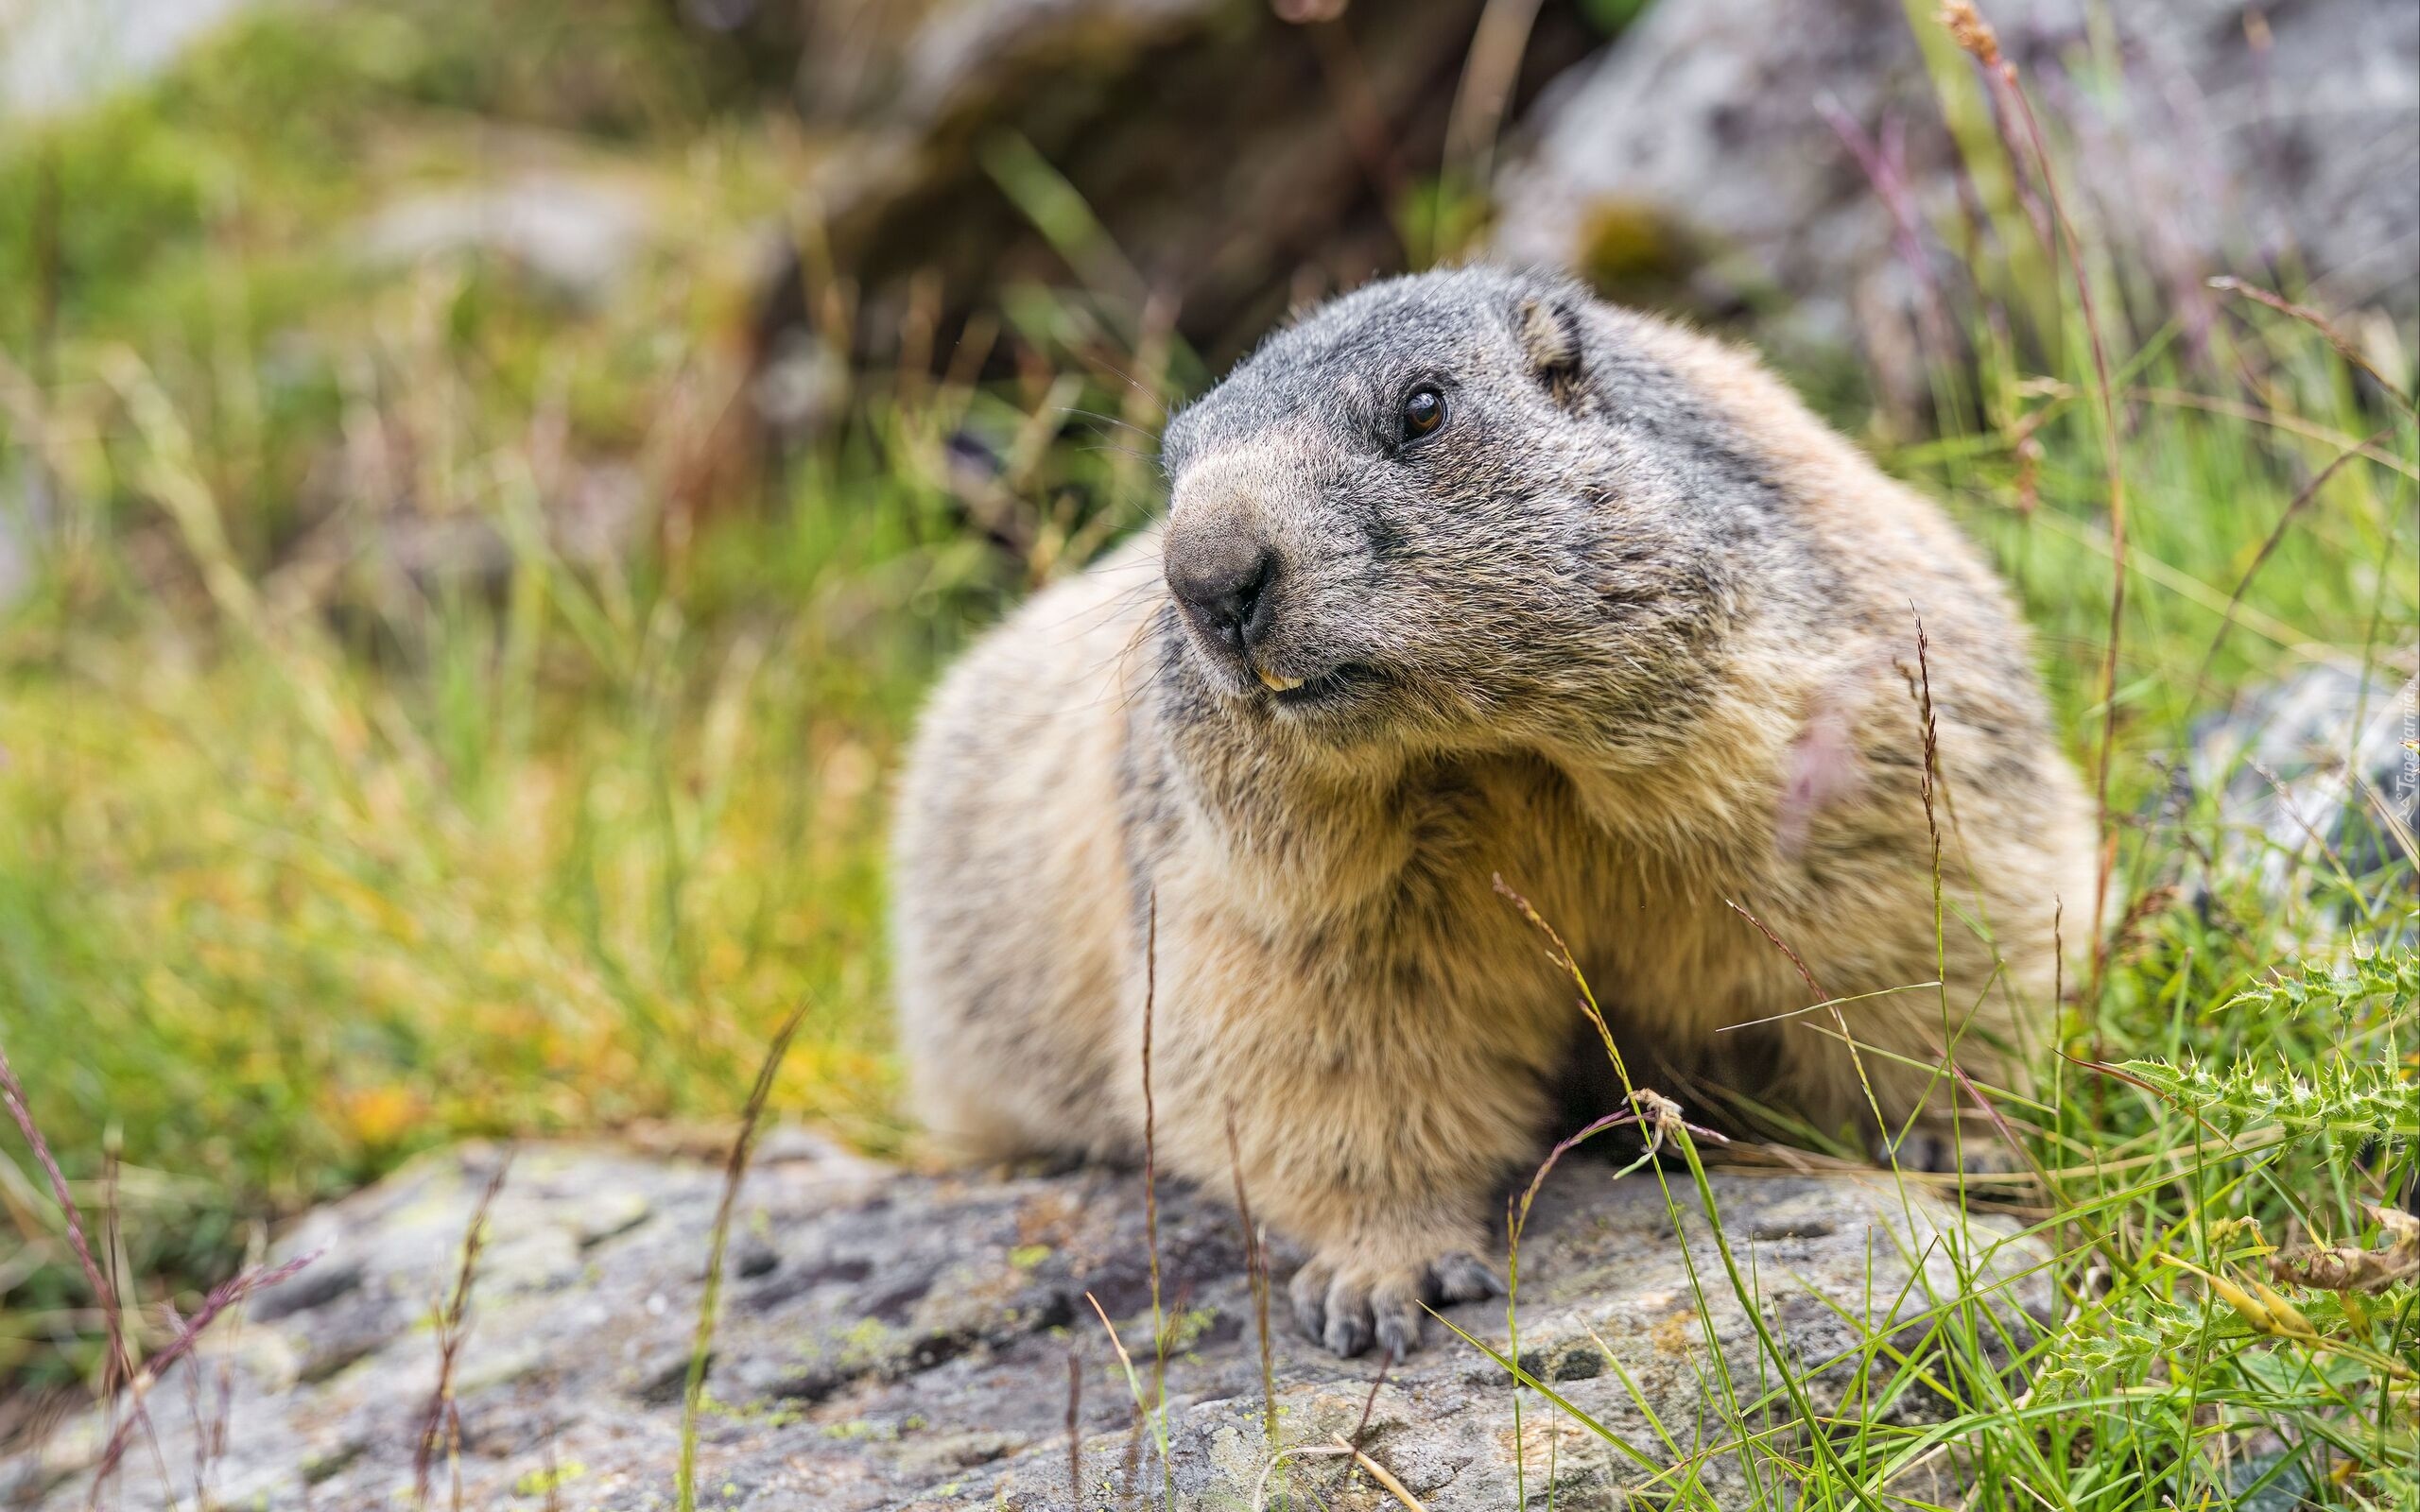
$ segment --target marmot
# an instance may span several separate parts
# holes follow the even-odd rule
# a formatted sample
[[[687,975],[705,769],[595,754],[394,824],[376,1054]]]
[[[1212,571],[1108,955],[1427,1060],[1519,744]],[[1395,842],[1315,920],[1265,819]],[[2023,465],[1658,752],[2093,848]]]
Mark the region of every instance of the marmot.
[[[1928,1152],[1961,1099],[1943,1061],[2004,1086],[2053,989],[2057,913],[2070,943],[2087,936],[2094,877],[2087,803],[2048,724],[2019,614],[1989,568],[1933,504],[1886,476],[1748,355],[1544,275],[1478,267],[1391,279],[1336,300],[1278,333],[1164,430],[1168,516],[1087,572],[1037,594],[962,659],[933,697],[903,778],[893,881],[899,1021],[916,1111],[941,1145],[965,1159],[1140,1154],[1147,936],[1154,933],[1153,1083],[1160,1167],[1224,1190],[1232,1124],[1250,1202],[1309,1253],[1290,1290],[1305,1330],[1339,1353],[1416,1346],[1423,1299],[1468,1299],[1496,1288],[1486,1254],[1494,1194],[1540,1147],[1556,1084],[1575,1057],[1605,1057],[1541,935],[1492,889],[1499,873],[1569,942],[1638,1081],[1690,1065],[1832,1128],[1910,1121]],[[1927,679],[1938,740],[1939,931],[1918,684]],[[1857,1065],[1809,976],[1864,1048]]]

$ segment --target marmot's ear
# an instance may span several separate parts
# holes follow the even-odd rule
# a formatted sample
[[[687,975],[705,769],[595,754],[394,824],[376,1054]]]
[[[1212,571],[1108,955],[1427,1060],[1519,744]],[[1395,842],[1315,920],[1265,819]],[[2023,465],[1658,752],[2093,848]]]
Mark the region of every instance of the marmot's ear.
[[[1583,371],[1583,354],[1580,314],[1568,295],[1557,295],[1525,298],[1517,314],[1521,337],[1536,376],[1561,404],[1573,405],[1579,397]]]

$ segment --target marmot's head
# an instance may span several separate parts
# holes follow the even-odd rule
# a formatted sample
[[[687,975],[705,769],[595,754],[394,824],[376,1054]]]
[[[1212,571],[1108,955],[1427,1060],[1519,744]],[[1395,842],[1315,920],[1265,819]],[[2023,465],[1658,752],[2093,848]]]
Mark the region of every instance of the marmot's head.
[[[1215,707],[1276,740],[1317,749],[1389,740],[1436,747],[1585,740],[1597,745],[1662,746],[1719,668],[1721,628],[1737,615],[1773,491],[1678,379],[1626,340],[1633,320],[1559,279],[1478,268],[1392,279],[1336,301],[1272,337],[1214,390],[1169,422],[1162,449],[1173,493],[1164,558],[1171,606],[1160,618],[1163,674],[1192,707]]]

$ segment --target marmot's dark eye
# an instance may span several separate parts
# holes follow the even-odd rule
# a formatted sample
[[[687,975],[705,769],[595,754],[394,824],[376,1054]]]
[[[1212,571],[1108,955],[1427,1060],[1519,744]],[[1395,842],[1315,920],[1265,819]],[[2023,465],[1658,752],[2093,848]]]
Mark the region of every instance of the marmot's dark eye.
[[[1417,441],[1434,434],[1443,427],[1447,414],[1445,400],[1436,387],[1424,385],[1411,390],[1404,399],[1401,419],[1403,439],[1407,442]]]

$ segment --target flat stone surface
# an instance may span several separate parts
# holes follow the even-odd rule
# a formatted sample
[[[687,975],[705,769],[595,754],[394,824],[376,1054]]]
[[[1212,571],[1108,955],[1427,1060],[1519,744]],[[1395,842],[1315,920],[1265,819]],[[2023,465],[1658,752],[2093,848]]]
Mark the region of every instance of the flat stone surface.
[[[915,1177],[862,1160],[794,1129],[771,1135],[738,1203],[699,1452],[700,1505],[786,1512],[959,1507],[1103,1508],[1160,1498],[1162,1462],[1091,1300],[1114,1321],[1150,1393],[1150,1281],[1140,1177],[1108,1170],[1011,1179]],[[683,1386],[721,1173],[712,1164],[593,1146],[524,1148],[491,1214],[457,1377],[464,1507],[642,1509],[672,1505]],[[216,1331],[198,1365],[174,1368],[148,1398],[160,1447],[136,1439],[109,1504],[162,1506],[161,1466],[189,1504],[199,1470],[217,1506],[327,1511],[410,1504],[414,1444],[439,1372],[432,1315],[497,1152],[472,1148],[434,1155],[299,1224],[277,1255],[324,1250],[288,1294]],[[1700,1480],[1727,1500],[1741,1491],[1737,1424],[1787,1421],[1774,1364],[1733,1291],[1685,1172],[1615,1177],[1609,1165],[1572,1158],[1548,1181],[1524,1244],[1519,1353],[1534,1373],[1658,1467],[1701,1451]],[[1854,1349],[1895,1301],[1900,1326],[1961,1292],[1960,1270],[2012,1278],[2005,1298],[2038,1293],[2040,1251],[1993,1218],[1958,1226],[1943,1205],[1884,1178],[1716,1172],[1713,1186],[1735,1263],[1759,1294],[1767,1329],[1825,1413],[1853,1399]],[[1516,1464],[1530,1503],[1573,1509],[1660,1505],[1632,1494],[1652,1472],[1532,1394],[1514,1435],[1512,1386],[1500,1366],[1432,1323],[1426,1348],[1392,1370],[1370,1408],[1366,1448],[1434,1512],[1514,1506]],[[1168,1182],[1160,1208],[1161,1282],[1176,1342],[1165,1372],[1178,1505],[1249,1508],[1267,1462],[1259,1347],[1234,1211]],[[1283,1314],[1283,1254],[1271,1343],[1281,1443],[1316,1446],[1359,1422],[1378,1366],[1333,1358],[1298,1336]],[[105,1426],[95,1416],[0,1470],[0,1502],[80,1508]],[[1299,1456],[1271,1479],[1271,1506],[1288,1477],[1342,1508],[1390,1504],[1365,1483],[1339,1491],[1337,1461]],[[1452,1307],[1447,1318],[1503,1353],[1508,1320],[1501,1301]],[[1070,1492],[1070,1360],[1079,1382],[1081,1500]],[[434,1505],[452,1505],[451,1475],[440,1458]],[[223,1452],[197,1454],[224,1426]]]

